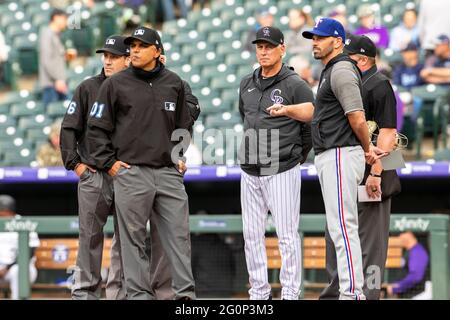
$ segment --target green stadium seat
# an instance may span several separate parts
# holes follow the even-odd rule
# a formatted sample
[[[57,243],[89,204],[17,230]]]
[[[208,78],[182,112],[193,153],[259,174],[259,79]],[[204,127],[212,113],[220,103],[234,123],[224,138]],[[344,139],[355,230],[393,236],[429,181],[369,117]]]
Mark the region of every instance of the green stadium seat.
[[[244,65],[248,66],[254,64],[256,61],[255,55],[249,52],[243,51],[245,52],[234,53],[227,55],[225,59],[225,64],[229,65],[236,66],[236,67]]]
[[[31,141],[47,141],[48,139],[48,134],[46,134],[42,128],[33,128],[26,130],[26,138],[30,140]]]
[[[231,10],[238,6],[242,6],[244,2],[244,0],[231,0],[226,1],[211,1],[211,9],[216,12],[221,12]]]
[[[195,44],[184,44],[181,48],[181,55],[186,56],[190,56],[205,53],[210,51],[214,51],[214,47],[211,43],[203,41],[201,41]]]
[[[17,128],[15,127],[17,126],[0,126],[0,139],[3,140],[11,140],[17,137],[21,137],[22,138],[25,136],[24,131]]]
[[[205,77],[202,77],[198,74],[192,74],[189,79],[186,79],[186,81],[188,81],[191,87],[194,91],[198,89],[201,89],[209,86],[209,78]]]
[[[201,20],[199,21],[197,26],[197,30],[199,33],[220,32],[222,32],[230,27],[228,23],[223,21],[219,18],[214,18],[211,20]]]
[[[7,39],[12,40],[16,37],[20,36],[27,35],[31,32],[37,32],[35,28],[32,27],[30,22],[20,22],[16,24],[9,25],[7,29],[6,28],[5,37]]]
[[[48,11],[42,11],[44,12],[39,12],[34,14],[32,18],[32,25],[36,27],[37,28],[39,28],[44,25],[48,24],[50,16],[50,12]]]
[[[252,66],[246,65],[240,65],[237,70],[236,75],[238,79],[242,79],[245,76],[253,72],[254,68],[253,70]]]
[[[231,30],[235,33],[240,34],[245,33],[245,34],[250,30],[251,26],[249,26],[246,19],[235,19],[231,24]]]
[[[214,65],[216,66],[224,61],[224,57],[215,53],[215,51],[209,51],[209,52],[198,54],[191,57],[191,64],[194,66],[199,66]]]
[[[42,103],[41,102],[37,102],[33,100],[31,100],[26,102],[17,104],[13,104],[11,107],[10,114],[15,117],[27,116],[31,116],[45,113],[44,107]]]
[[[239,40],[239,34],[235,33],[234,34],[231,30],[227,29],[228,30],[210,32],[208,36],[208,43],[219,44],[225,43],[229,45],[228,46],[233,47],[230,44],[232,41]]]
[[[204,41],[207,39],[206,38],[205,34],[199,33],[199,32],[195,30],[190,30],[192,31],[184,31],[180,32],[175,36],[174,41],[177,44],[188,44],[192,45],[192,43],[196,43],[200,41]]]
[[[221,127],[222,128],[232,128],[237,124],[241,124],[242,121],[240,116],[236,114],[234,114],[230,112],[226,112],[218,114],[213,114],[206,117],[205,127],[217,128]]]
[[[439,161],[450,161],[450,149],[446,148],[446,149],[437,150],[433,156],[434,160]]]
[[[19,36],[14,39],[13,46],[17,50],[18,54],[18,61],[23,74],[29,75],[30,74],[36,74],[38,70],[38,65],[37,38],[37,33],[31,33],[23,36]]]
[[[16,118],[8,115],[2,114],[0,114],[0,128],[16,127],[17,122]]]
[[[234,66],[228,66],[223,63],[221,63],[217,65],[209,65],[203,66],[201,73],[201,76],[206,77],[212,78],[216,77],[220,77],[227,74],[232,73],[236,70]]]
[[[234,53],[240,53],[241,51],[241,49],[240,49],[242,45],[240,41],[238,40],[236,40],[231,43],[231,46],[229,42],[225,43],[218,43],[217,46],[216,50],[217,54],[224,55],[226,55]]]
[[[235,89],[239,88],[240,79],[237,78],[235,74],[231,73],[230,74],[219,76],[221,77],[216,77],[212,78],[211,83],[211,88],[218,89],[231,89],[235,88]]]
[[[218,114],[222,115],[225,112],[231,112],[232,108],[232,105],[230,101],[224,101],[218,97],[216,97],[218,96],[207,99],[209,98],[199,98],[199,102],[201,107],[202,114],[207,118],[209,115]]]
[[[32,128],[44,128],[45,126],[49,126],[53,123],[52,122],[50,118],[45,116],[46,115],[36,115],[38,116],[28,117],[23,117],[19,118],[18,125],[18,127],[24,130],[26,130]]]
[[[26,90],[22,90],[18,91],[12,91],[6,94],[3,98],[3,103],[1,104],[6,104],[10,105],[12,104],[21,102],[35,99],[35,97],[30,91]]]
[[[30,166],[30,163],[35,160],[35,151],[31,149],[27,149],[25,148],[23,149],[19,149],[17,153],[13,152],[11,152],[4,154],[3,159],[0,163],[4,166]]]
[[[66,114],[67,108],[66,106],[68,106],[69,102],[68,100],[64,101],[58,101],[50,103],[47,107],[47,111],[46,114],[54,118],[61,117],[62,117]]]

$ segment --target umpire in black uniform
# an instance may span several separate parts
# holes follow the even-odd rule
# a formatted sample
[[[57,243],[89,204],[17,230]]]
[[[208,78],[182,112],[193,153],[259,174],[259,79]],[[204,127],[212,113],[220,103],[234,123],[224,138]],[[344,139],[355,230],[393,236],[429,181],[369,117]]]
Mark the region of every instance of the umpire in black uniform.
[[[186,104],[183,83],[179,76],[165,68],[159,61],[162,44],[156,31],[145,27],[138,27],[124,42],[130,45],[132,66],[105,81],[100,89],[97,100],[92,107],[89,120],[87,137],[91,155],[99,168],[104,169],[113,177],[115,202],[120,236],[127,299],[152,299],[149,259],[145,251],[146,224],[150,217],[152,210],[159,215],[157,225],[163,247],[170,260],[175,299],[195,299],[194,282],[191,267],[191,254],[188,215],[188,199],[183,182],[183,176],[176,167],[181,160],[178,152],[173,152],[178,141],[172,141],[172,135],[176,129],[184,129],[187,134],[182,143],[187,147],[189,143],[189,135],[193,122]]]
[[[103,48],[96,51],[103,54],[103,68],[100,74],[84,80],[76,89],[63,120],[60,137],[60,141],[63,161],[67,170],[73,170],[80,178],[78,185],[79,229],[79,246],[72,290],[72,299],[100,299],[101,293],[101,268],[104,236],[103,229],[109,215],[113,209],[113,193],[112,178],[105,172],[96,169],[94,160],[90,157],[86,137],[86,132],[89,109],[94,103],[99,89],[103,82],[110,76],[128,67],[129,61],[129,48],[124,43],[124,37],[118,36],[110,36],[106,40]],[[117,278],[109,277],[107,287],[107,298],[111,298],[110,291],[110,283],[120,282],[120,266],[120,251],[117,232],[115,232],[111,253],[110,275],[114,274]],[[125,299],[125,295],[123,291],[114,290],[113,298]]]
[[[401,191],[400,181],[395,170],[384,171],[380,159],[371,166],[367,164],[363,182],[370,197],[382,195],[382,202],[358,202],[359,237],[361,242],[364,276],[365,280],[363,290],[367,300],[379,300],[387,255],[389,235],[391,204],[391,197]],[[388,78],[379,72],[375,64],[376,48],[375,44],[366,36],[349,35],[346,42],[345,51],[355,61],[362,74],[362,81],[363,103],[365,111],[366,121],[375,121],[379,128],[373,134],[377,134],[376,145],[383,150],[390,151],[395,148],[397,130],[396,115],[396,101],[392,87]],[[335,248],[327,232],[326,235],[326,268],[330,283],[321,294],[320,299],[339,299],[339,283],[337,271]]]

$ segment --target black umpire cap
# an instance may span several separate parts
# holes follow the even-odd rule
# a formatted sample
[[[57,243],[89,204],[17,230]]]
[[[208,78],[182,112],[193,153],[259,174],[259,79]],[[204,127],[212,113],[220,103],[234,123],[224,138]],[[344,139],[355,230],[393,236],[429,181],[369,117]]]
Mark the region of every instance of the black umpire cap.
[[[258,42],[263,41],[268,42],[274,45],[277,45],[284,44],[284,36],[280,29],[273,27],[265,26],[267,27],[262,27],[258,30],[256,34],[256,39],[251,43],[255,44]]]
[[[96,53],[102,53],[107,52],[120,56],[128,56],[130,53],[129,46],[124,43],[125,37],[117,35],[114,35],[107,38],[103,47],[97,50],[96,49]]]
[[[127,37],[124,42],[126,43],[124,44],[130,45],[134,39],[136,39],[148,44],[154,45],[158,48],[163,49],[162,42],[160,37],[157,31],[146,27],[141,26],[136,28],[133,32],[131,36]]]
[[[376,55],[376,46],[370,38],[364,35],[359,36],[359,35],[348,34],[345,43],[344,51],[348,54],[359,54],[374,58]]]

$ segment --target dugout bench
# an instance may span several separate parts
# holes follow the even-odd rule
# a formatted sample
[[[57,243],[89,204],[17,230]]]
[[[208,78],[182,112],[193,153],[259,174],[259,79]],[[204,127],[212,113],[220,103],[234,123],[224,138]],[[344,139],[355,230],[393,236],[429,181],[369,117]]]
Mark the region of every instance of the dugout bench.
[[[431,280],[433,284],[433,299],[450,299],[449,238],[449,216],[442,214],[391,214],[390,230],[393,234],[409,230],[418,233],[428,233],[429,237]],[[19,232],[19,253],[18,257],[20,281],[19,290],[19,298],[24,299],[30,298],[30,289],[28,269],[29,257],[29,249],[28,244],[30,231],[35,231],[40,235],[78,235],[78,217],[23,216],[18,219],[0,218],[0,231]],[[242,220],[240,215],[192,215],[190,219],[190,228],[192,233],[242,233]],[[325,214],[302,214],[299,230],[303,244],[304,234],[316,234],[325,231]],[[112,217],[110,217],[105,227],[105,233],[113,233]],[[269,218],[266,231],[274,233],[275,229],[273,224]]]

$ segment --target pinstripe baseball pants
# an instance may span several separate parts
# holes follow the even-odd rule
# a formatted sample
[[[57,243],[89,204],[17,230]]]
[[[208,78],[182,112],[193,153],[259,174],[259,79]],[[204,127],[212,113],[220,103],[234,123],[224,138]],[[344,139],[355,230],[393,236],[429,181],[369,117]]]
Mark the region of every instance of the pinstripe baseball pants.
[[[265,232],[267,216],[269,209],[273,217],[278,238],[282,262],[280,274],[280,282],[282,286],[282,299],[291,300],[297,300],[300,292],[301,276],[301,250],[299,233],[301,177],[300,172],[300,164],[291,169],[275,175],[267,176],[251,176],[242,171],[241,182],[241,198],[244,241],[245,239],[245,253],[250,285],[249,295],[251,300],[261,300],[268,299],[271,291],[268,279],[267,258],[265,246]]]
[[[340,299],[365,299],[363,292],[364,279],[363,274],[362,255],[358,227],[357,188],[362,181],[365,169],[365,161],[363,149],[359,146],[348,147],[333,148],[316,155],[315,162],[321,186],[326,213],[326,219],[328,231],[336,249],[337,265],[339,280]]]

